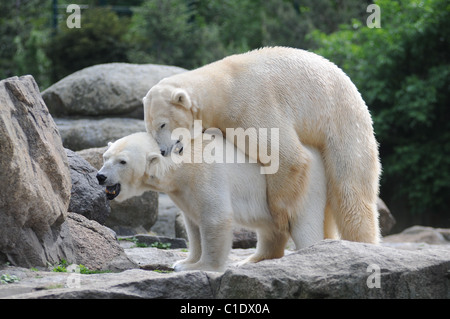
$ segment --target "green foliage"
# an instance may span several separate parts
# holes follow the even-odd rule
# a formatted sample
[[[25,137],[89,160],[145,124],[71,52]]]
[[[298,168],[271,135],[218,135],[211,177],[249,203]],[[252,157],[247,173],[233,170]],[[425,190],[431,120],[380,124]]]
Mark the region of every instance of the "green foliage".
[[[126,54],[127,46],[124,36],[128,29],[128,22],[126,18],[119,18],[116,13],[107,8],[94,8],[81,12],[81,28],[68,28],[64,19],[60,25],[57,35],[53,37],[47,48],[47,53],[53,65],[53,80],[55,81],[76,71],[89,66],[102,63],[117,62],[127,62]]]
[[[7,284],[16,282],[20,280],[17,276],[13,275],[6,274],[2,274],[0,277],[0,284]]]
[[[391,190],[395,196],[407,196],[411,210],[416,213],[435,212],[443,211],[449,205],[450,181],[450,112],[449,108],[450,66],[449,52],[450,16],[450,5],[445,0],[433,0],[423,1],[409,0],[393,1],[382,0],[375,2],[381,7],[381,29],[371,29],[356,21],[349,25],[343,25],[338,32],[328,35],[315,30],[310,37],[315,40],[319,48],[316,52],[328,58],[340,66],[353,80],[361,92],[373,115],[375,129],[380,146],[383,168],[382,186]]]
[[[87,267],[81,264],[76,266],[75,271],[71,272],[76,272],[80,274],[94,274],[109,273],[112,271],[106,270],[91,270]],[[68,272],[68,267],[70,266],[66,260],[62,259],[61,259],[60,263],[56,265],[54,265],[51,271],[56,272]]]
[[[32,74],[40,85],[46,87],[51,84],[49,76],[50,62],[45,53],[45,48],[48,44],[48,39],[50,32],[49,23],[49,13],[43,13],[41,9],[43,2],[39,0],[30,0],[26,1],[6,1],[0,2],[0,79],[17,75]]]
[[[150,245],[150,247],[152,247],[165,250],[166,249],[170,249],[171,245],[171,243],[165,243],[159,242],[155,242]]]

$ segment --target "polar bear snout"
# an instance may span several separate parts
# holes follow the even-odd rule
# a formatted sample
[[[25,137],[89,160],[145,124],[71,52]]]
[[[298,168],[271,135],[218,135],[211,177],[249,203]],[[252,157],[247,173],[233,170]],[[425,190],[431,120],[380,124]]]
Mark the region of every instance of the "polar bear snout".
[[[107,178],[105,175],[98,173],[97,173],[96,177],[99,183],[99,185],[103,185],[105,182]]]

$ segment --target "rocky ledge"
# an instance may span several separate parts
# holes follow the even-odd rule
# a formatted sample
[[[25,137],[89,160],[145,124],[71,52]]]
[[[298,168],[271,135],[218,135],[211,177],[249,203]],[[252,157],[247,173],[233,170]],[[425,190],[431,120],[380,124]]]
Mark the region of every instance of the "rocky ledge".
[[[280,259],[263,261],[234,268],[233,263],[252,253],[253,249],[233,249],[229,259],[230,267],[223,273],[196,271],[175,273],[167,270],[173,262],[186,257],[186,249],[164,250],[153,248],[125,248],[126,255],[138,265],[140,269],[131,269],[118,273],[106,273],[85,275],[74,273],[59,273],[4,266],[0,273],[21,278],[17,282],[0,285],[0,297],[5,298],[147,298],[231,298],[235,299],[248,298],[450,298],[450,246],[421,244],[416,250],[396,248],[344,241],[325,240],[312,246],[295,252],[287,251],[286,256]]]

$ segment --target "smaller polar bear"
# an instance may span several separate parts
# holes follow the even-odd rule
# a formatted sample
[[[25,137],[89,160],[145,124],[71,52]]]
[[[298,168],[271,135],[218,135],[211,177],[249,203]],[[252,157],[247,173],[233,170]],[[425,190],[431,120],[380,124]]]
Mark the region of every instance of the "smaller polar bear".
[[[174,266],[175,271],[194,270],[223,271],[232,245],[232,228],[234,223],[257,231],[257,245],[255,253],[239,264],[283,257],[287,239],[291,236],[297,249],[308,246],[324,238],[324,213],[326,202],[326,178],[320,153],[312,148],[308,148],[312,161],[306,174],[308,187],[301,205],[297,210],[297,214],[289,221],[290,227],[286,232],[277,227],[269,210],[266,195],[266,176],[260,173],[260,165],[256,163],[241,163],[232,160],[245,155],[232,145],[235,154],[224,154],[225,160],[208,161],[200,163],[175,162],[173,156],[181,156],[173,152],[171,156],[162,156],[158,145],[149,133],[136,133],[120,139],[110,145],[104,155],[104,164],[97,176],[100,184],[105,185],[108,199],[122,201],[150,190],[167,193],[177,206],[183,211],[190,245],[188,258],[177,262]],[[226,149],[227,140],[217,136],[212,141],[195,143],[205,135],[201,135],[183,147],[183,155],[189,154],[202,153],[208,143],[216,143]]]

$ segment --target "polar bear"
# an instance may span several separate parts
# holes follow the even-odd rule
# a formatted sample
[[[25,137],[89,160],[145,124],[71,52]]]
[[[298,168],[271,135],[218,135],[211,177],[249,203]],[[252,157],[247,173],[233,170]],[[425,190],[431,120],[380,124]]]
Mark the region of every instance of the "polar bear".
[[[239,163],[234,159],[247,156],[231,145],[236,154],[224,154],[225,160],[209,160],[202,163],[190,163],[174,161],[173,156],[162,156],[158,145],[150,134],[143,132],[124,137],[111,144],[104,154],[104,164],[97,176],[100,184],[105,185],[108,199],[122,201],[148,190],[165,192],[183,212],[186,224],[190,247],[188,258],[177,263],[174,267],[176,271],[195,270],[223,271],[232,245],[232,227],[234,223],[253,229],[257,232],[257,251],[240,264],[282,257],[287,240],[291,236],[298,250],[324,239],[324,213],[326,202],[326,185],[325,172],[320,153],[312,148],[304,147],[311,160],[305,175],[307,185],[304,198],[295,215],[289,219],[289,229],[283,230],[277,228],[269,211],[266,194],[266,177],[259,173],[260,164],[255,163]],[[227,141],[219,136],[200,144],[195,142],[204,136],[200,135],[189,144],[183,146],[183,152],[188,154],[201,153],[211,143],[226,148]]]
[[[169,133],[176,128],[192,129],[194,121],[200,120],[204,129],[216,127],[226,134],[226,128],[279,128],[279,148],[274,150],[272,140],[263,145],[257,141],[259,149],[270,148],[279,154],[279,168],[277,172],[267,175],[267,193],[270,210],[278,227],[284,229],[289,227],[289,219],[295,215],[298,206],[305,195],[308,169],[312,161],[306,146],[314,147],[320,151],[325,167],[327,182],[327,192],[326,221],[335,221],[337,227],[327,222],[325,229],[325,237],[378,244],[380,235],[376,205],[379,187],[380,167],[377,142],[374,135],[371,116],[357,89],[345,73],[335,65],[321,56],[303,50],[284,47],[270,47],[230,56],[200,68],[163,79],[151,89],[143,99],[146,130],[154,136],[160,147],[162,153],[168,153],[176,142]],[[259,153],[250,155],[247,148],[241,150],[251,157],[257,157]],[[258,157],[258,163],[266,164]],[[232,137],[231,142],[238,146]]]

